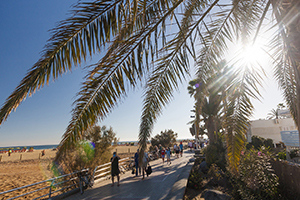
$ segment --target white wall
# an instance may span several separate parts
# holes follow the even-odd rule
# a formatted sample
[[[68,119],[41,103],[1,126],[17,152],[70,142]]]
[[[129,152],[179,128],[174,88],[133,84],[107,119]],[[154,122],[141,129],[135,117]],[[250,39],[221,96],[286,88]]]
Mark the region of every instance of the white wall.
[[[247,142],[251,142],[251,138],[254,134],[255,135],[262,137],[266,139],[269,138],[273,140],[274,144],[280,142],[281,138],[280,131],[297,130],[297,129],[292,118],[287,118],[283,119],[277,119],[265,120],[263,119],[251,121],[250,122],[251,125],[247,133]]]

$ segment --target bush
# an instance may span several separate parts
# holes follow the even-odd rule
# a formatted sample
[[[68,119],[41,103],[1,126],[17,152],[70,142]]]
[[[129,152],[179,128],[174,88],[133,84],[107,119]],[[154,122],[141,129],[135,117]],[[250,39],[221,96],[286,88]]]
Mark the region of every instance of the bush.
[[[239,169],[240,176],[238,181],[242,184],[238,184],[239,188],[239,192],[242,198],[245,199],[274,199],[277,193],[277,188],[279,184],[278,181],[278,177],[274,173],[274,171],[271,166],[270,161],[269,153],[263,150],[258,151],[254,149],[251,149],[245,152],[244,152],[241,158]]]
[[[89,168],[93,170],[96,166],[110,161],[111,155],[112,157],[111,150],[111,144],[117,142],[118,140],[116,137],[116,135],[111,127],[108,130],[105,126],[99,127],[101,126],[94,126],[85,132],[82,141],[78,141],[74,146],[68,149],[64,152],[56,159],[57,163],[55,165],[64,173],[70,173],[74,171],[80,170],[84,168]],[[56,172],[55,168],[53,168]]]
[[[279,152],[278,154],[278,158],[284,160],[286,160],[286,152]]]
[[[188,187],[198,190],[199,189],[202,187],[201,183],[203,179],[203,174],[201,172],[195,171],[193,170],[190,174],[188,183]]]
[[[220,138],[219,140],[214,143],[207,146],[204,151],[205,155],[205,159],[209,167],[214,163],[215,164],[219,167],[224,171],[226,170],[226,159],[225,155],[226,151]]]
[[[161,133],[156,135],[154,138],[151,138],[151,144],[150,151],[154,150],[155,145],[156,146],[159,146],[159,144],[163,145],[161,146],[167,148],[172,146],[172,144],[176,142],[176,139],[178,134],[176,133],[174,133],[174,131],[170,129],[170,130],[161,131]]]
[[[263,146],[264,146],[268,149],[272,149],[274,148],[273,141],[272,139],[268,138],[266,139],[262,137],[254,135],[253,137],[252,135],[251,141],[253,142],[247,143],[246,148],[249,149],[253,148],[257,150],[258,150]]]
[[[214,184],[218,184],[216,183],[221,180],[224,176],[224,172],[215,164],[212,164],[209,169],[208,174],[209,177],[212,177],[212,181]]]
[[[188,181],[188,187],[198,190],[199,189],[201,189],[202,185],[202,180],[206,178],[205,174],[201,172],[200,167],[199,169],[200,163],[204,160],[197,158],[199,159],[196,159],[192,168],[190,174]]]
[[[298,156],[298,151],[300,150],[297,149],[293,149],[295,150],[291,150],[290,153],[290,158],[293,159],[293,158]]]

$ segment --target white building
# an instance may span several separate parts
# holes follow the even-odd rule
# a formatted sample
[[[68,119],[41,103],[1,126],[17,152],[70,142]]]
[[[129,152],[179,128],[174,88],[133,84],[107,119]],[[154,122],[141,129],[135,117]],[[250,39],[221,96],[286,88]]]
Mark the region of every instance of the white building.
[[[281,136],[280,131],[286,131],[297,130],[297,128],[294,122],[293,118],[286,118],[284,119],[274,119],[268,120],[262,119],[258,120],[250,121],[250,127],[247,132],[247,142],[251,142],[251,137],[255,135],[262,137],[266,139],[269,138],[273,140],[274,144],[281,142]]]

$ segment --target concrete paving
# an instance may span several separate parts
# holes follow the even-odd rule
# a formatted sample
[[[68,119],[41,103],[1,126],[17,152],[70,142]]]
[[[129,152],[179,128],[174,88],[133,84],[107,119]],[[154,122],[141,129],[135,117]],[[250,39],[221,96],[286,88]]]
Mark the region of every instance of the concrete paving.
[[[161,159],[149,162],[152,167],[152,174],[142,180],[142,176],[136,177],[129,172],[124,173],[126,174],[121,174],[120,180],[120,184],[119,188],[115,182],[115,186],[111,187],[111,179],[101,181],[95,184],[91,189],[86,190],[82,196],[80,193],[70,196],[64,199],[71,200],[80,200],[78,199],[89,200],[109,199],[118,200],[145,200],[182,199],[185,189],[190,170],[193,164],[188,161],[194,154],[188,151],[183,152],[183,157],[171,157],[171,165],[165,163],[163,164]],[[116,182],[116,176],[115,179]]]

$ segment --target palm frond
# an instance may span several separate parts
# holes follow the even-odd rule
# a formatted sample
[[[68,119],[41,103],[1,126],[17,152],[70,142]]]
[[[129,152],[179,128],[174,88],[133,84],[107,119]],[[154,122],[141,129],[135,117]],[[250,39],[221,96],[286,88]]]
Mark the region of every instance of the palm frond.
[[[259,96],[259,92],[254,84],[256,84],[255,80],[252,76],[251,72],[246,70],[242,72],[242,76],[235,75],[235,79],[232,85],[228,88],[225,108],[224,123],[224,127],[226,131],[226,136],[225,134],[227,149],[227,157],[229,166],[232,172],[237,172],[238,168],[237,168],[240,158],[241,151],[243,150],[246,137],[246,133],[248,129],[249,124],[248,123],[249,119],[252,114],[253,110],[253,106],[250,100],[250,96],[256,98]],[[236,72],[241,74],[241,71]]]
[[[186,1],[185,15],[182,19],[180,29],[177,36],[169,42],[167,46],[163,47],[163,51],[167,54],[156,61],[157,65],[156,69],[153,71],[152,75],[147,83],[141,120],[139,135],[139,141],[142,153],[146,147],[146,142],[150,137],[154,124],[161,113],[162,109],[171,99],[173,90],[177,87],[178,83],[189,73],[188,58],[188,52],[186,46],[187,40],[197,28],[201,22],[213,7],[217,4],[218,0],[216,0],[211,4],[207,4],[200,1]],[[204,10],[203,15],[193,23],[193,13],[200,10]]]
[[[78,94],[79,98],[74,102],[75,108],[73,109],[72,118],[61,142],[62,151],[74,142],[82,137],[82,133],[90,126],[94,125],[98,119],[102,120],[118,103],[122,97],[125,97],[128,86],[132,87],[136,86],[137,81],[141,81],[142,76],[149,69],[143,65],[143,60],[148,59],[147,55],[149,50],[154,47],[147,42],[154,32],[160,27],[162,23],[183,1],[179,1],[168,10],[165,9],[164,6],[158,6],[159,1],[154,1],[146,5],[146,12],[144,6],[137,6],[137,13],[132,13],[131,21],[127,21],[123,26],[104,56],[94,67],[87,76],[87,80]],[[128,35],[128,37],[124,39],[124,35]]]
[[[274,75],[277,81],[280,88],[283,92],[284,97],[286,101],[290,111],[294,119],[296,119],[298,115],[297,114],[297,94],[296,79],[294,69],[292,65],[291,64],[287,49],[289,48],[285,46],[280,35],[276,35],[273,39],[271,43],[271,47],[273,52],[272,56],[274,60]]]
[[[31,96],[38,89],[42,88],[46,82],[47,85],[51,76],[56,79],[61,75],[72,68],[73,65],[77,65],[87,58],[87,54],[91,55],[96,51],[94,50],[100,51],[100,47],[118,32],[118,26],[116,16],[122,16],[123,9],[120,8],[126,6],[126,1],[123,5],[123,0],[112,0],[108,1],[96,1],[92,3],[82,2],[79,3],[73,7],[73,16],[65,20],[60,22],[56,28],[52,30],[52,36],[48,41],[43,50],[41,58],[34,65],[14,91],[7,99],[0,111],[0,125],[7,119],[12,110],[17,108],[23,100],[25,100],[28,95]]]

